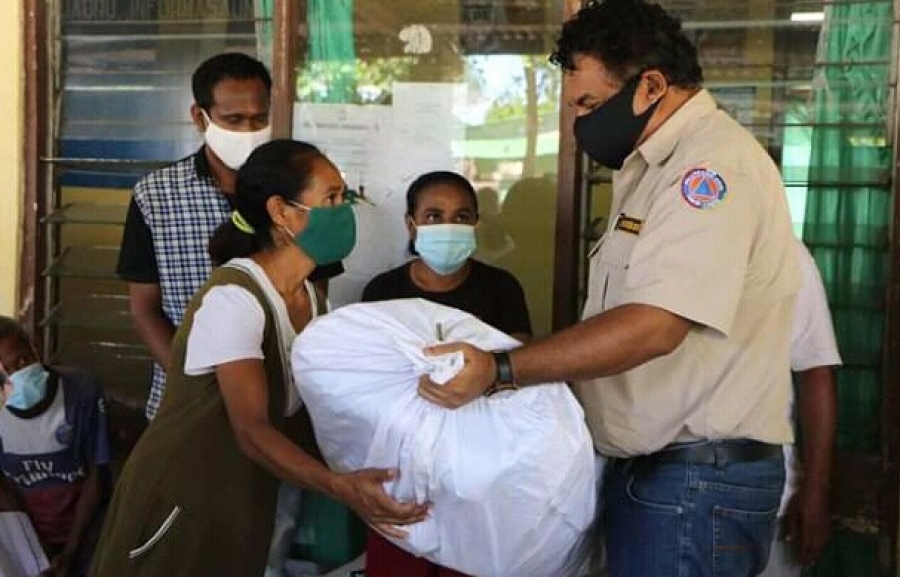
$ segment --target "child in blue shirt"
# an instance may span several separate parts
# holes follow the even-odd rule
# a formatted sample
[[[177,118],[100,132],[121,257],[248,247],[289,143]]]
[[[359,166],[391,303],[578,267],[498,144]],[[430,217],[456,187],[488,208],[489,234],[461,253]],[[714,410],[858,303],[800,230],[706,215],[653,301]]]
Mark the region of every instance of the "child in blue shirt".
[[[104,402],[96,381],[90,376],[69,368],[48,367],[42,363],[25,328],[13,319],[0,315],[0,467],[5,482],[0,484],[0,491],[13,492],[0,501],[17,502],[29,516],[51,562],[51,575],[86,575],[93,551],[92,528],[99,528],[98,514],[103,494],[103,470],[109,461],[109,446]]]

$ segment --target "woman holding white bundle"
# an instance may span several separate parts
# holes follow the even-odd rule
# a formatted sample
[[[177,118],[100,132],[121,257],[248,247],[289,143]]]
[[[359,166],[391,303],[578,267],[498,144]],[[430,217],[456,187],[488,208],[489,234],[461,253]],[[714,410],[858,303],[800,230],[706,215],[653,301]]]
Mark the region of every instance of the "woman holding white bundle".
[[[149,575],[261,575],[266,565],[279,480],[316,490],[344,502],[368,522],[390,535],[404,535],[397,526],[424,520],[427,506],[397,503],[384,493],[383,483],[394,478],[393,471],[370,469],[339,475],[322,464],[310,427],[296,445],[284,434],[285,418],[299,407],[285,353],[295,335],[316,315],[321,298],[306,280],[316,266],[339,261],[349,253],[355,242],[355,217],[344,195],[345,185],[336,167],[313,145],[281,139],[264,145],[254,151],[238,173],[234,217],[217,231],[210,244],[210,253],[218,267],[192,300],[174,341],[167,391],[162,406],[126,463],[109,511],[93,568],[94,576]]]

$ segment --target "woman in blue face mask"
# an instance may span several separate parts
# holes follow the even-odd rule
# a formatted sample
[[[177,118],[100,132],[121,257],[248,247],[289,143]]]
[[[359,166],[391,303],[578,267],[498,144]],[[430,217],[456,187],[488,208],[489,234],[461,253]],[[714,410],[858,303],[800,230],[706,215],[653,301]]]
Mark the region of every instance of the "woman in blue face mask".
[[[486,264],[472,258],[476,248],[475,228],[479,219],[476,192],[468,180],[455,172],[437,171],[421,175],[410,186],[407,193],[406,225],[410,236],[409,251],[415,257],[405,264],[375,277],[365,286],[362,301],[377,301],[404,298],[422,298],[468,312],[488,324],[522,341],[531,337],[531,325],[522,287],[515,277],[506,271]],[[397,574],[406,577],[452,577],[460,574],[450,569],[438,567],[426,560],[407,553],[371,530],[367,544],[366,575],[370,577],[389,577]]]
[[[520,283],[507,271],[488,265],[472,258],[477,247],[475,229],[479,219],[477,195],[470,182],[458,173],[446,171],[437,171],[421,175],[409,187],[406,197],[407,202],[406,225],[410,237],[409,250],[414,258],[401,266],[376,276],[364,289],[362,301],[375,301],[402,298],[422,298],[469,312],[488,324],[521,340],[528,340],[531,335],[530,319]]]
[[[192,300],[174,338],[166,392],[159,411],[132,452],[124,468],[110,508],[92,574],[96,576],[145,575],[263,575],[273,528],[279,481],[320,492],[346,504],[367,521],[395,537],[405,533],[396,526],[421,521],[427,513],[426,506],[396,503],[385,494],[382,484],[393,479],[393,471],[375,470],[334,473],[321,461],[306,410],[300,406],[287,361],[293,338],[312,318],[324,311],[324,299],[306,279],[316,266],[336,262],[347,256],[355,243],[354,211],[344,196],[345,185],[339,171],[315,146],[300,142],[279,139],[258,147],[237,173],[235,213],[212,237],[208,250],[217,268]]]

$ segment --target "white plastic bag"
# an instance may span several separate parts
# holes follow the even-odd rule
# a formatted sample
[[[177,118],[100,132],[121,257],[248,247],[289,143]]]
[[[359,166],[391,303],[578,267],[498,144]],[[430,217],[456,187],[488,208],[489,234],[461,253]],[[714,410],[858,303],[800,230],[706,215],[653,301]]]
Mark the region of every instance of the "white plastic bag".
[[[349,305],[313,321],[293,342],[292,363],[296,385],[310,413],[320,448],[331,468],[344,471],[370,467],[398,468],[401,477],[386,488],[398,500],[433,503],[431,518],[410,527],[407,539],[390,539],[405,550],[461,572],[481,577],[549,577],[574,574],[587,553],[586,540],[596,506],[596,475],[593,448],[580,406],[564,383],[536,386],[479,399],[456,410],[446,410],[417,396],[418,377],[426,373],[444,381],[459,370],[459,354],[427,358],[421,349],[436,343],[440,332],[445,341],[466,341],[488,350],[510,349],[519,343],[466,313],[419,299]]]

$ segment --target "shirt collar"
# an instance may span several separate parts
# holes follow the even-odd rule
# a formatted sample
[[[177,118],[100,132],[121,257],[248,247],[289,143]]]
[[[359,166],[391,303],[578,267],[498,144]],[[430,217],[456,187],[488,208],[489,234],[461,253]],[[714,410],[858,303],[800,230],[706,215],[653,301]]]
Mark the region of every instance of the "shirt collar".
[[[208,160],[205,153],[206,146],[202,145],[193,155],[195,171],[200,178],[212,178]]]
[[[678,109],[643,143],[637,149],[649,165],[659,165],[669,158],[679,140],[689,125],[701,118],[717,110],[717,104],[709,92],[705,89],[701,89],[698,93],[691,97]]]
[[[193,161],[196,174],[201,179],[207,180],[226,200],[231,208],[234,208],[235,200],[235,195],[224,191],[216,184],[211,171],[208,158],[205,153],[206,145],[203,145],[198,151],[193,154]]]

